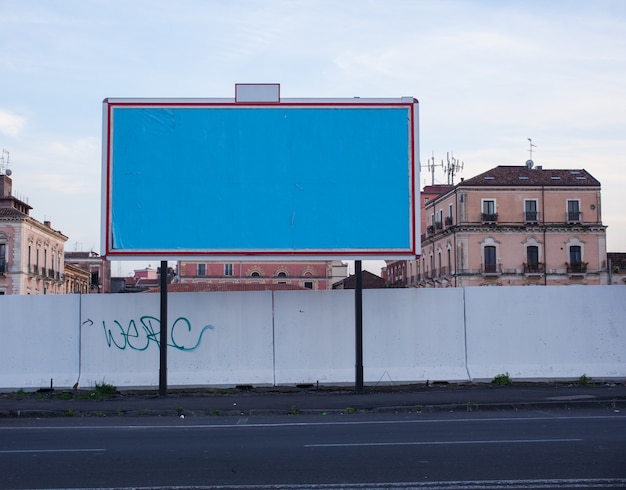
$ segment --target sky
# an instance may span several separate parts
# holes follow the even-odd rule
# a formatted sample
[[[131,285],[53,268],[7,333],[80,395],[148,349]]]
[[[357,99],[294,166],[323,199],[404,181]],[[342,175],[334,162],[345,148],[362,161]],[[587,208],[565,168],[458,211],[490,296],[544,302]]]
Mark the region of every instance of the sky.
[[[586,169],[602,183],[602,220],[607,227],[607,252],[626,252],[626,216],[621,201],[626,185],[626,2],[619,0],[251,0],[1,0],[0,5],[0,147],[12,173],[14,194],[32,205],[31,216],[41,221],[50,220],[53,228],[68,236],[66,251],[100,251],[102,139],[102,100],[108,97],[164,97],[233,98],[235,83],[280,83],[282,98],[391,97],[413,96],[419,100],[421,184],[447,183],[447,177],[439,166],[430,174],[425,166],[432,157],[439,165],[449,153],[464,165],[459,177],[469,178],[498,165],[522,165],[528,160],[531,137],[535,164],[548,168]],[[113,275],[125,275],[149,263],[113,262]],[[381,261],[364,263],[364,269],[380,274]],[[173,191],[162,197],[178,204],[185,198]],[[176,190],[176,165],[174,161],[168,177]],[[381,175],[381,192],[384,196],[384,179]]]

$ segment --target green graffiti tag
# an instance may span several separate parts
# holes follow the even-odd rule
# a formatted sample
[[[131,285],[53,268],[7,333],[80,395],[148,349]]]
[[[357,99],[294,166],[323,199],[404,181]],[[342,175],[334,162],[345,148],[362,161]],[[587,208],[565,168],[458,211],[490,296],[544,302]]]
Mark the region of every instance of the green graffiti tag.
[[[160,348],[160,320],[152,316],[141,316],[138,323],[132,318],[125,327],[119,320],[113,320],[113,326],[108,328],[106,320],[101,321],[106,341],[109,348],[116,348],[122,350],[129,349],[139,351],[145,351],[153,344]],[[181,351],[188,352],[194,351],[200,346],[203,336],[207,330],[214,330],[214,325],[206,325],[198,332],[194,332],[190,321],[184,317],[179,317],[173,322],[170,333],[170,340],[167,345]],[[93,321],[89,319],[82,323],[89,326],[94,325]]]

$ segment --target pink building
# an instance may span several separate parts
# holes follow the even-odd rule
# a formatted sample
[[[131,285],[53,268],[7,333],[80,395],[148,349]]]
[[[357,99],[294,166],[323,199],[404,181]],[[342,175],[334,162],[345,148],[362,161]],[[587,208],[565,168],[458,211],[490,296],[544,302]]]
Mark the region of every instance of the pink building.
[[[287,288],[323,290],[332,288],[333,283],[341,280],[347,276],[347,265],[340,261],[248,262],[233,262],[179,261],[177,278],[173,282],[180,284],[190,284],[194,283],[216,285],[220,285],[219,289],[227,289],[229,285],[237,285],[237,289],[241,289],[241,285],[249,285],[249,289],[257,289],[261,286],[265,289],[283,289]]]
[[[66,292],[64,272],[64,245],[68,238],[59,231],[54,230],[49,221],[41,223],[30,216],[31,206],[12,195],[12,179],[2,170],[0,176],[0,295],[19,294],[27,295],[44,294],[62,294]]]
[[[529,163],[525,166],[499,166],[463,182],[424,203],[425,232],[422,236],[422,253],[418,266],[418,283],[422,286],[534,285],[581,284],[607,284],[606,243],[606,228],[601,221],[601,187],[599,182],[585,170],[544,170]]]

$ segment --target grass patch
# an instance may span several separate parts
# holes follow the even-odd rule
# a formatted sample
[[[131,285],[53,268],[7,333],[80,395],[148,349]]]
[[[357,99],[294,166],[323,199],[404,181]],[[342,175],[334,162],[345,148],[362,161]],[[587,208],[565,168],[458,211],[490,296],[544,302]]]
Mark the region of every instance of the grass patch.
[[[511,385],[512,381],[508,373],[508,372],[504,374],[500,374],[494,377],[493,381],[492,379],[492,384],[494,384],[498,386],[502,386]]]
[[[289,415],[298,415],[300,412],[298,408],[294,405],[293,404],[288,412]]]
[[[585,374],[584,374],[582,375],[581,375],[578,381],[578,383],[582,386],[589,386],[594,384],[593,380]]]
[[[96,383],[93,393],[92,397],[99,399],[103,399],[108,398],[116,394],[118,390],[115,386],[108,384],[103,382],[102,384]]]

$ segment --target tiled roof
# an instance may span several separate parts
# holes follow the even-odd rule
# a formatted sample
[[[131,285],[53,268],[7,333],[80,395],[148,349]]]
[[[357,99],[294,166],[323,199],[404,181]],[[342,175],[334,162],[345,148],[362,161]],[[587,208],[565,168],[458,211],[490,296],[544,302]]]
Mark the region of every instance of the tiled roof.
[[[29,216],[12,207],[1,207],[0,205],[0,218],[16,218],[21,219],[26,218]]]
[[[525,166],[498,166],[494,168],[469,179],[462,181],[458,187],[473,186],[574,186],[580,187],[600,186],[600,182],[596,179],[584,169],[548,169],[534,168],[530,169]]]
[[[218,283],[197,282],[193,283],[180,283],[168,284],[167,288],[167,292],[216,292],[239,291],[256,291],[279,290],[310,290],[307,288],[301,287],[297,285],[285,284],[242,283]],[[160,292],[160,287],[152,288],[144,292]]]

